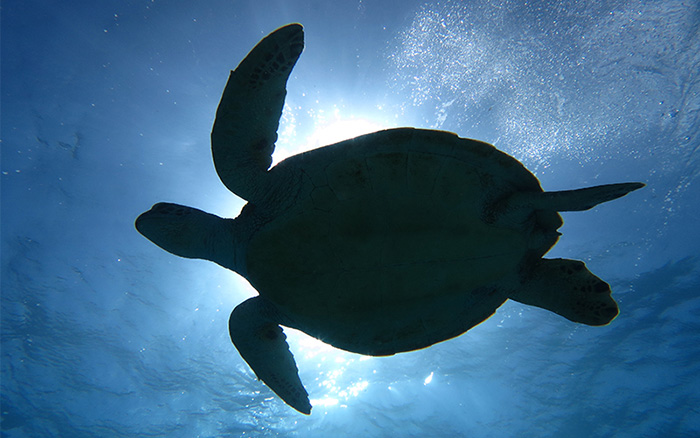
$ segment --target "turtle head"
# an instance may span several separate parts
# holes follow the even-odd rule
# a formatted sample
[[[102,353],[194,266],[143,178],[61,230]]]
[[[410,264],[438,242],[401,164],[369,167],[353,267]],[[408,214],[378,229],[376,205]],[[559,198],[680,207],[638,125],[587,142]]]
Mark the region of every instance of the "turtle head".
[[[163,249],[173,254],[187,258],[194,258],[210,260],[236,272],[241,273],[241,266],[238,266],[236,257],[238,245],[235,244],[234,227],[235,220],[222,218],[212,214],[190,207],[169,203],[157,203],[149,210],[141,214],[135,221],[135,226],[139,233]]]

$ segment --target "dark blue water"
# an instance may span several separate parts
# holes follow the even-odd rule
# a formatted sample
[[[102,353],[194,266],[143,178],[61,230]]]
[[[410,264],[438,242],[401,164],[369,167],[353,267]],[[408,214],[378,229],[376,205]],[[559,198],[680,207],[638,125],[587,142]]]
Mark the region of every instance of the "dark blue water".
[[[260,436],[493,437],[700,437],[700,233],[696,222],[700,214],[700,2],[692,1],[519,2],[395,1],[106,1],[89,3],[28,0],[8,0],[2,4],[2,378],[1,437],[256,437]],[[521,160],[550,191],[621,181],[645,181],[647,188],[586,212],[564,214],[563,238],[548,256],[580,259],[611,284],[622,314],[606,328],[582,327],[549,312],[508,302],[490,319],[459,338],[419,351],[386,358],[368,358],[335,350],[300,333],[286,330],[314,408],[310,418],[293,411],[257,380],[228,339],[227,320],[232,308],[256,292],[235,274],[210,263],[177,258],[155,247],[133,229],[133,219],[157,201],[179,202],[231,218],[244,204],[224,188],[213,169],[208,136],[227,75],[260,38],[279,26],[295,20],[306,25],[306,49],[291,76],[275,159],[374,129],[398,126],[435,127],[492,143]]]

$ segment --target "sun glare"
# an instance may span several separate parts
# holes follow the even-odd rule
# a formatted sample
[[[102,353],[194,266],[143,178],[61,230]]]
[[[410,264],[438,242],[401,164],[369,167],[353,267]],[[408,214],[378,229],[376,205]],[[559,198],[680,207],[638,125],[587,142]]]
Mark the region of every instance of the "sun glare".
[[[293,155],[336,143],[345,140],[391,127],[387,123],[368,117],[352,115],[348,116],[343,114],[341,109],[335,106],[329,110],[322,110],[308,111],[306,115],[300,114],[301,109],[285,105],[279,129],[279,136],[273,158],[275,164]],[[311,118],[300,125],[299,120],[308,117]],[[305,126],[309,121],[311,126]]]
[[[328,124],[318,127],[307,142],[309,149],[312,149],[331,144],[380,130],[382,126],[369,120],[362,118],[351,118],[347,119],[341,119],[335,120]]]

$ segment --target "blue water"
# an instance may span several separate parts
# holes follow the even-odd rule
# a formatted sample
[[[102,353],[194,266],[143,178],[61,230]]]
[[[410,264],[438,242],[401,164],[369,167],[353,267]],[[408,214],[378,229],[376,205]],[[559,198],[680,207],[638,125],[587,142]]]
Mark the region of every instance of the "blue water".
[[[104,1],[87,3],[44,0],[9,0],[2,3],[2,378],[1,437],[337,437],[341,436],[396,437],[700,437],[700,234],[697,219],[700,215],[700,3],[696,1],[566,1],[557,6],[541,1],[438,2],[412,1]],[[255,292],[240,277],[209,262],[180,259],[155,247],[134,230],[133,219],[157,201],[176,202],[233,218],[244,204],[221,185],[210,160],[209,133],[228,73],[262,37],[280,25],[296,21],[306,26],[306,49],[291,76],[275,159],[372,129],[400,126],[439,128],[487,141],[523,161],[549,191],[622,181],[645,181],[647,188],[586,212],[564,214],[563,238],[548,256],[583,259],[592,271],[611,283],[622,313],[609,327],[583,327],[543,310],[508,301],[493,317],[462,336],[424,350],[383,358],[367,358],[333,349],[298,332],[286,330],[314,408],[309,418],[289,408],[255,377],[228,339],[227,320],[231,309]]]

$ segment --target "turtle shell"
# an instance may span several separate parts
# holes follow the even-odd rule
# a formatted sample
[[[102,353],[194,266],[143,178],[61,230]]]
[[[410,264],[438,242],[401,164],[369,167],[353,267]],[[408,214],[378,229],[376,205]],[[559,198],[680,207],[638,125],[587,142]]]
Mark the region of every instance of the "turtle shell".
[[[485,220],[485,207],[516,191],[542,191],[538,181],[521,163],[487,143],[462,138],[447,132],[402,128],[377,132],[294,156],[278,164],[271,172],[290,172],[299,176],[299,188],[290,207],[275,214],[252,235],[247,251],[247,278],[260,294],[272,302],[296,327],[337,347],[364,354],[381,355],[421,348],[458,335],[489,317],[508,298],[503,282],[514,281],[524,256],[541,257],[554,242],[542,246],[539,234],[561,223],[558,214],[527,228],[497,226]]]

